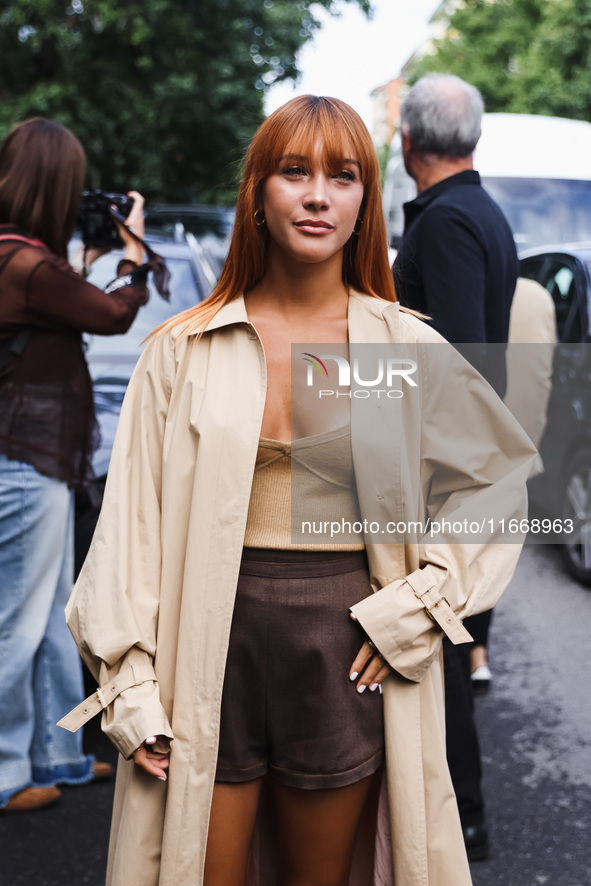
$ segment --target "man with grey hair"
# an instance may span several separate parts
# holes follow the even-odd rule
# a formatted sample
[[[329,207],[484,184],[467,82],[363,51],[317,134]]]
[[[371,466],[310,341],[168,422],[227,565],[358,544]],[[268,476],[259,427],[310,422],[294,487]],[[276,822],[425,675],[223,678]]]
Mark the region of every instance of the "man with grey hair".
[[[394,266],[394,275],[400,303],[430,315],[432,326],[451,342],[507,342],[511,302],[518,274],[518,260],[511,231],[500,209],[481,186],[479,174],[473,169],[473,152],[480,136],[483,101],[477,89],[453,75],[429,74],[413,85],[401,106],[401,134],[405,168],[416,184],[418,197],[405,205],[405,231]]]
[[[412,134],[412,144],[424,155],[435,155],[431,163],[442,157],[466,158],[473,153],[481,133],[481,123],[484,107],[481,94],[475,87],[453,75],[430,74],[422,78],[412,87],[401,108],[401,127],[408,135]]]
[[[405,231],[393,269],[399,302],[428,315],[434,328],[452,343],[479,343],[473,352],[482,362],[478,367],[503,397],[506,382],[504,349],[493,348],[487,359],[485,343],[507,343],[510,309],[519,269],[514,239],[502,211],[481,186],[479,173],[473,169],[473,153],[480,136],[483,107],[482,97],[476,88],[453,75],[429,74],[413,85],[401,106],[401,130],[404,166],[417,185],[418,197],[405,205]],[[468,855],[471,861],[487,857],[488,841],[481,784],[482,777],[478,736],[474,720],[470,648],[444,643],[448,763],[456,792]],[[465,620],[483,664],[477,671],[491,675],[486,664],[486,647],[490,612]]]

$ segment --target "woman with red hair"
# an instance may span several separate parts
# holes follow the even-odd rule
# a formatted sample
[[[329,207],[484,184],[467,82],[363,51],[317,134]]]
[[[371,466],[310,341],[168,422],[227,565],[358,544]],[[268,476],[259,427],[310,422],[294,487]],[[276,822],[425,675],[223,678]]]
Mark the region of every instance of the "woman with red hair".
[[[107,882],[119,886],[239,886],[246,882],[302,886],[397,882],[406,886],[465,886],[471,881],[445,759],[439,651],[444,630],[458,643],[469,637],[458,619],[474,605],[486,605],[511,574],[518,548],[490,554],[483,545],[433,545],[423,538],[377,545],[372,519],[376,509],[420,522],[430,502],[434,513],[461,513],[483,488],[497,484],[508,496],[510,513],[521,514],[530,447],[475,372],[462,362],[457,383],[488,416],[485,428],[472,431],[455,397],[439,424],[436,417],[446,375],[416,353],[422,343],[441,342],[418,318],[398,310],[388,259],[377,160],[369,134],[356,112],[337,99],[304,95],[287,103],[261,124],[246,157],[229,254],[218,285],[208,300],[160,327],[141,357],[124,403],[99,526],[68,610],[68,622],[101,689],[62,723],[73,730],[103,708],[103,728],[121,750]],[[409,396],[377,402],[367,448],[350,418],[362,401],[354,384],[335,391],[334,361],[344,376],[357,346],[372,347],[410,346],[416,358],[405,362]],[[308,508],[315,517],[329,513],[353,529],[336,537],[303,536],[292,516]],[[470,435],[478,456],[449,455],[445,426]],[[410,378],[425,363],[429,389]],[[498,442],[503,435],[512,443],[506,456]],[[446,351],[443,370],[459,362]],[[353,358],[355,385],[362,372]]]

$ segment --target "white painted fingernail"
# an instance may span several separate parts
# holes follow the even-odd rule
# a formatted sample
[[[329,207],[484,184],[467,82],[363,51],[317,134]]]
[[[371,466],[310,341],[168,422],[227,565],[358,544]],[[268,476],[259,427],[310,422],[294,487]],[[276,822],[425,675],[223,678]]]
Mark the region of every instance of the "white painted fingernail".
[[[361,685],[357,687],[357,689],[358,693],[362,693],[365,691],[366,687],[365,685]]]
[[[152,744],[156,742],[156,736],[149,736],[145,741],[145,743],[150,744]]]
[[[350,615],[351,619],[355,621],[357,621],[358,620],[354,613],[351,612]]]
[[[380,694],[383,694],[383,691],[381,683],[379,686],[379,690]]]
[[[371,692],[376,691],[376,687],[377,689],[379,685],[378,683],[374,683],[369,686]]]
[[[163,781],[167,781],[167,778],[164,776],[160,776],[156,778],[158,778],[158,779]]]
[[[350,680],[352,681],[356,680],[359,675],[358,672],[355,671],[350,674]]]

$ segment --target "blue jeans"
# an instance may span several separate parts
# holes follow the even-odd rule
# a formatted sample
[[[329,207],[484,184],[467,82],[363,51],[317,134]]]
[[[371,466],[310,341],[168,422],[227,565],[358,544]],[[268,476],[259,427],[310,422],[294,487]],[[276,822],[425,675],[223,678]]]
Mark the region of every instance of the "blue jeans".
[[[0,453],[0,808],[6,805],[11,796],[26,786],[47,786],[59,783],[81,783],[91,780],[93,758],[82,754],[82,732],[73,734],[56,726],[57,720],[82,701],[84,691],[80,657],[65,622],[64,610],[73,583],[73,495],[62,481],[42,476],[29,464],[10,460]]]

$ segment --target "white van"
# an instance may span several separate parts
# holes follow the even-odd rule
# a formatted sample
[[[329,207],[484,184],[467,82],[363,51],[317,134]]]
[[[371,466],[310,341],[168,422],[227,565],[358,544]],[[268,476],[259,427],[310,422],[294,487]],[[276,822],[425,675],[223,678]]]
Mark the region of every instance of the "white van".
[[[481,175],[483,185],[501,207],[512,229],[519,250],[541,245],[591,240],[591,123],[568,119],[542,116],[498,113],[483,115],[482,134],[475,152],[474,165]],[[384,185],[384,209],[390,243],[395,246],[403,232],[404,220],[402,204],[417,195],[415,185],[404,169],[400,133],[396,132],[392,141]]]

